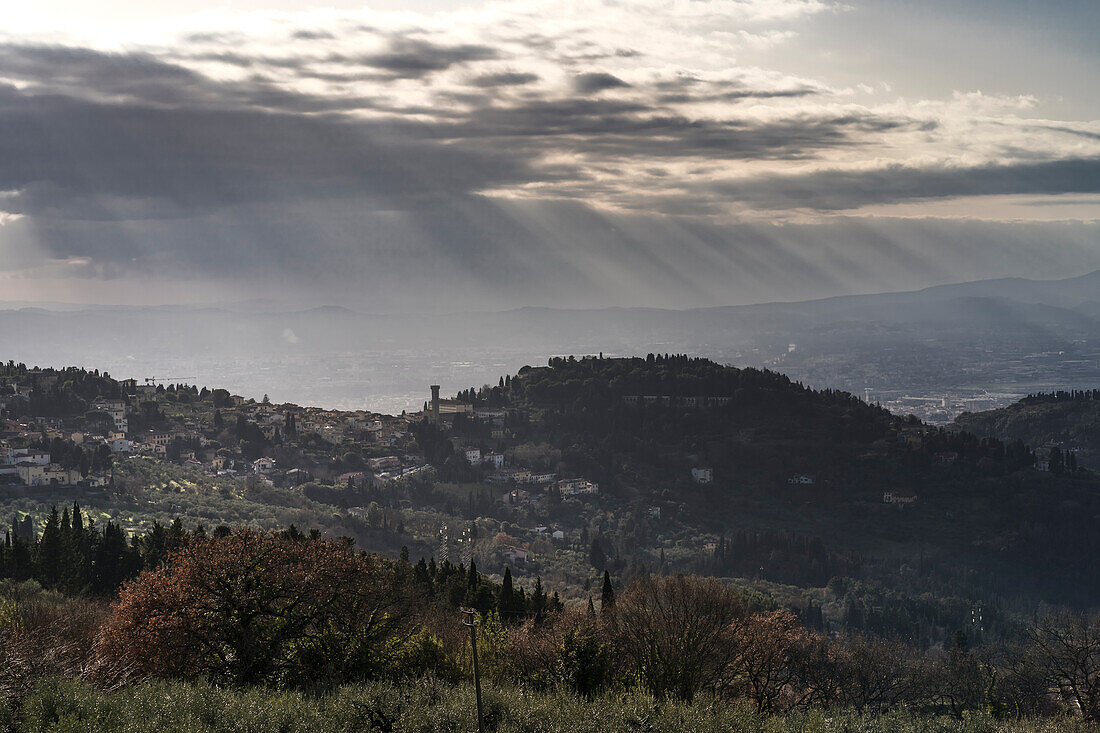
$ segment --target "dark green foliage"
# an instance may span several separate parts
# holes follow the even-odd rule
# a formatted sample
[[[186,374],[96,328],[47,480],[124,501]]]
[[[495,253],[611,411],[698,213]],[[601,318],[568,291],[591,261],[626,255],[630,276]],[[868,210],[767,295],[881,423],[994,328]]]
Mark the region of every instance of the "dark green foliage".
[[[615,594],[609,572],[605,570],[603,577],[601,592],[601,606],[600,610],[602,616],[609,616],[612,612],[614,608],[615,598]]]
[[[86,593],[98,596],[113,596],[124,581],[136,576],[141,570],[161,566],[171,552],[183,547],[190,538],[178,517],[167,530],[156,521],[148,532],[129,541],[119,526],[108,520],[101,531],[86,521],[83,510],[75,503],[71,510],[65,506],[61,512],[54,506],[47,517],[40,536],[27,543],[18,532],[8,532],[0,549],[0,579],[19,581],[33,579],[45,588],[75,595]]]
[[[614,667],[612,661],[612,646],[595,624],[589,623],[568,631],[564,637],[561,655],[562,674],[570,689],[578,695],[591,699],[609,689],[613,683]]]

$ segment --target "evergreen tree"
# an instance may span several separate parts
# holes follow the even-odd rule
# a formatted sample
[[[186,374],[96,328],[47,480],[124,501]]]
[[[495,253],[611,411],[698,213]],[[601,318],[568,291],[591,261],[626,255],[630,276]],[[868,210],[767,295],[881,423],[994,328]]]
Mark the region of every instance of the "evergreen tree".
[[[95,552],[91,584],[92,592],[101,595],[114,595],[125,580],[136,575],[141,568],[141,558],[136,549],[130,547],[120,527],[109,520],[97,545]]]
[[[613,609],[615,601],[615,594],[609,573],[605,569],[603,577],[603,582],[601,592],[601,615],[605,617],[609,615]]]
[[[52,589],[57,587],[61,579],[63,570],[62,559],[64,550],[62,542],[61,520],[57,507],[53,505],[36,549],[34,567],[35,576],[44,587]]]
[[[167,534],[163,526],[155,520],[152,526],[139,541],[139,549],[145,569],[157,569],[167,558]]]
[[[535,588],[532,594],[531,603],[531,611],[536,624],[540,623],[544,620],[547,603],[547,597],[544,591],[541,580],[541,576],[537,576],[536,581]]]
[[[505,573],[503,578],[498,600],[497,609],[500,616],[503,621],[511,620],[516,614],[516,607],[513,583],[510,567],[506,567]]]
[[[472,559],[470,565],[467,575],[467,584],[468,588],[471,593],[475,591],[479,583],[480,577],[476,568],[476,565]]]
[[[187,534],[183,527],[181,519],[178,516],[173,522],[166,533],[165,544],[165,548],[168,553],[173,552],[183,547],[185,543]]]
[[[7,548],[5,567],[5,576],[19,582],[30,579],[35,574],[35,567],[32,557],[31,547],[16,533],[11,533],[9,537],[10,544]]]

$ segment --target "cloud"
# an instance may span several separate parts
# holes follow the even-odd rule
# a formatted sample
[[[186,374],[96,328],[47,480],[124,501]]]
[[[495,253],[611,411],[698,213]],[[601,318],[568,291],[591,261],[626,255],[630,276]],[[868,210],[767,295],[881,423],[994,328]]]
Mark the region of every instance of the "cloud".
[[[990,196],[1020,194],[1057,195],[1069,193],[1100,193],[1100,157],[1049,161],[971,166],[911,166],[898,164],[869,170],[824,170],[800,176],[767,176],[739,182],[722,182],[709,186],[710,192],[748,202],[763,208],[779,209],[797,207],[824,210],[854,209],[875,204],[969,196]]]
[[[592,94],[609,89],[620,88],[628,88],[630,85],[617,77],[611,74],[603,72],[587,72],[574,77],[573,82],[574,88],[579,92],[583,94]]]
[[[560,297],[625,302],[643,292],[668,293],[662,304],[727,302],[730,281],[803,291],[816,267],[825,295],[903,266],[939,278],[895,237],[927,238],[913,226],[894,222],[886,233],[835,225],[839,212],[896,203],[1013,194],[1041,196],[1096,192],[1100,129],[1095,122],[1032,119],[1036,97],[958,93],[931,100],[895,97],[872,74],[859,82],[884,92],[862,96],[813,77],[742,62],[740,56],[788,43],[816,16],[838,6],[813,0],[748,0],[744,2],[521,0],[438,14],[326,11],[246,16],[208,28],[182,27],[162,36],[65,45],[0,41],[0,254],[9,268],[93,278],[163,277],[230,278],[243,282],[312,283],[324,292],[348,289],[396,302],[430,289],[433,298],[482,298],[506,306]]]
[[[539,80],[539,75],[528,72],[499,72],[484,74],[476,77],[469,82],[474,86],[489,88],[494,87],[519,86],[533,83]]]
[[[500,52],[496,49],[481,44],[465,44],[449,46],[435,44],[422,39],[406,38],[393,38],[387,51],[375,54],[368,54],[349,58],[363,65],[383,70],[397,77],[416,78],[447,69],[455,65],[475,61],[494,60],[501,57]]]

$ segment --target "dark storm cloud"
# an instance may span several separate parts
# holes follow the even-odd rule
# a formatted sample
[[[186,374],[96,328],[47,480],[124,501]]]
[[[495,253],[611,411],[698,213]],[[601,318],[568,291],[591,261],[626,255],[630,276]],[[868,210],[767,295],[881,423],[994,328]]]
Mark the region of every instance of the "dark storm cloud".
[[[701,120],[670,113],[637,101],[579,98],[536,100],[508,106],[476,108],[464,118],[451,123],[440,123],[431,128],[439,137],[468,140],[510,138],[509,144],[533,148],[567,143],[570,150],[604,158],[635,158],[640,156],[660,158],[703,157],[713,159],[811,158],[826,149],[863,144],[868,135],[925,128],[927,122],[871,114],[817,117],[804,115],[768,122],[737,120]]]
[[[627,88],[631,85],[611,74],[603,72],[589,72],[575,76],[573,80],[573,86],[579,92],[585,94],[593,94],[604,90],[616,88]]]
[[[459,194],[489,185],[537,179],[523,160],[503,152],[482,151],[473,154],[413,137],[414,127],[394,136],[383,125],[369,125],[345,119],[234,110],[192,109],[160,109],[130,105],[97,104],[60,96],[34,97],[9,89],[0,93],[0,190],[28,190],[15,200],[17,213],[66,215],[66,206],[79,204],[69,216],[90,216],[87,203],[111,196],[140,201],[165,200],[184,210],[228,206],[250,201],[307,198],[374,196],[396,199],[426,195]]]
[[[377,99],[352,95],[332,96],[288,91],[257,74],[243,81],[217,81],[179,65],[165,62],[146,54],[114,54],[68,47],[0,45],[0,75],[26,82],[28,94],[59,95],[102,102],[128,103],[168,107],[253,109],[260,108],[299,113],[341,112],[379,107]],[[293,68],[306,65],[303,60],[287,58],[254,59],[230,52],[203,54],[200,60],[217,61],[245,67],[258,66]]]
[[[772,176],[755,178],[747,181],[722,183],[706,187],[712,192],[766,208],[802,207],[821,210],[853,209],[865,205],[968,196],[1007,195],[1015,194],[1044,195],[1100,192],[1100,158],[1079,158],[1052,161],[1000,164],[952,168],[945,167],[921,168],[898,165],[869,171],[825,170],[802,176]]]
[[[486,88],[509,86],[517,86],[529,84],[539,80],[538,75],[533,73],[519,72],[502,72],[498,73],[486,74],[473,78],[470,83],[474,86]]]
[[[0,44],[0,76],[28,81],[33,87],[54,91],[95,92],[104,96],[122,96],[137,97],[153,102],[176,102],[186,99],[196,99],[209,82],[200,74],[179,66],[162,62],[150,55],[138,53],[113,54],[72,47]]]

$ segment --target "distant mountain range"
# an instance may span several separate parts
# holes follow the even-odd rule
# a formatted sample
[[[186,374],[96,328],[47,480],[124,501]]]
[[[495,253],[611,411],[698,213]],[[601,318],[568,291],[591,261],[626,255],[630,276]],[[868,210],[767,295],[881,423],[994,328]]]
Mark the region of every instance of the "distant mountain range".
[[[179,372],[259,393],[270,392],[284,399],[348,405],[364,398],[372,407],[391,409],[407,395],[419,394],[426,379],[440,379],[447,390],[485,383],[528,363],[543,363],[549,354],[679,352],[697,354],[740,365],[772,366],[810,384],[851,390],[936,393],[962,388],[1026,391],[1041,388],[1093,386],[1100,383],[1100,273],[1060,280],[999,279],[940,286],[909,292],[845,296],[811,301],[679,310],[628,308],[589,310],[529,308],[495,312],[442,314],[365,314],[337,306],[295,310],[260,301],[208,307],[50,306],[0,310],[0,343],[6,347],[2,357],[35,363],[105,365],[118,375]],[[460,363],[456,373],[439,373],[437,362]],[[306,363],[314,380],[289,373]],[[312,389],[317,381],[328,381],[332,391],[322,393]],[[349,378],[361,384],[345,395],[340,391]],[[337,355],[348,362],[328,370]],[[285,378],[263,372],[286,368]]]

